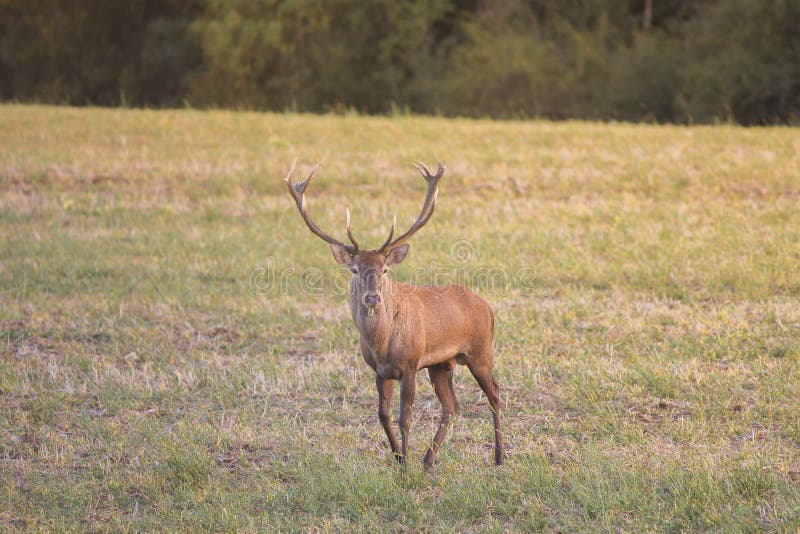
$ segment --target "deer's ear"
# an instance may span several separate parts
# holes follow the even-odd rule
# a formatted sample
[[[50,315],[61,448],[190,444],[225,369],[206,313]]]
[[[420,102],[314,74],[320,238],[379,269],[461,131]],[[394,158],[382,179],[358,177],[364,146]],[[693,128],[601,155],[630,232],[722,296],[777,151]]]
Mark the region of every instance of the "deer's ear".
[[[333,243],[329,245],[335,259],[339,264],[346,265],[351,265],[353,257],[350,253],[349,254],[343,245]]]
[[[399,264],[405,259],[409,249],[409,244],[404,244],[391,250],[386,256],[386,262],[387,266],[391,266]]]

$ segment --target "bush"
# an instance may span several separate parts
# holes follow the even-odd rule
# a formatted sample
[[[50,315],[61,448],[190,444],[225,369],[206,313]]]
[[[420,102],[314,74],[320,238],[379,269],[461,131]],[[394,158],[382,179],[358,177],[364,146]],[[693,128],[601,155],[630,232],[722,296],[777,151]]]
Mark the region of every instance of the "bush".
[[[166,1],[76,0],[66,3],[53,0],[0,0],[0,94],[1,98],[74,104],[175,106],[187,99],[194,106],[323,112],[355,109],[367,113],[389,113],[397,110],[463,116],[613,119],[671,122],[709,122],[731,120],[745,124],[800,121],[800,0],[665,0],[654,3],[649,25],[643,19],[645,0],[492,0],[214,0]]]
[[[688,114],[697,122],[707,122],[716,118],[728,118],[744,124],[752,124],[797,121],[800,115],[800,3],[796,0],[767,0],[762,2],[747,0],[725,0],[715,4],[702,16],[692,20],[687,27],[687,50],[690,60],[683,72]]]

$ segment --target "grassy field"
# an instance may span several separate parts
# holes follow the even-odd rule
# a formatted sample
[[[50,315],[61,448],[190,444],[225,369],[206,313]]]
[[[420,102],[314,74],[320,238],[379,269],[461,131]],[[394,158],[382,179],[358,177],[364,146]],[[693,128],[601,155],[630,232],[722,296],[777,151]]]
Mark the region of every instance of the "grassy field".
[[[0,528],[115,531],[172,530],[608,531],[797,531],[800,523],[800,130],[786,128],[686,127],[286,115],[223,112],[110,110],[1,106],[0,128]],[[304,171],[317,161],[325,166],[309,192],[310,210],[323,227],[344,238],[344,208],[349,205],[357,235],[372,247],[382,242],[395,209],[401,227],[417,216],[425,185],[408,162],[448,163],[434,219],[413,240],[409,258],[394,273],[398,280],[462,279],[488,300],[496,312],[496,374],[503,388],[509,460],[501,469],[493,466],[489,405],[464,367],[455,374],[461,409],[432,475],[422,473],[421,459],[440,417],[428,377],[421,373],[412,436],[413,462],[405,472],[393,461],[378,420],[372,372],[361,359],[341,287],[348,277],[334,263],[326,245],[305,229],[281,181],[295,155]]]

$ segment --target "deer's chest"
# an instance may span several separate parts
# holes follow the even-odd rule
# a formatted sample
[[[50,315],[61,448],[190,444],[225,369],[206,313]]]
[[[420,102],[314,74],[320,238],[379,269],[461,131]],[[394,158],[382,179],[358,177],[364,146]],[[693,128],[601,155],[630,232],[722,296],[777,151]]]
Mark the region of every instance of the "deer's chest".
[[[378,375],[383,378],[400,379],[406,369],[416,370],[416,363],[419,351],[414,349],[413,342],[396,337],[377,344],[373,344],[362,338],[362,349],[365,353],[365,358]]]
[[[389,316],[377,313],[373,316],[354,316],[355,322],[361,337],[361,346],[365,359],[380,377],[398,379],[402,376],[404,369],[416,369],[416,364],[423,350],[425,337],[420,328],[411,321],[405,320],[403,315],[392,315],[392,321],[388,320]]]
[[[402,376],[402,369],[398,366],[390,362],[386,363],[378,363],[376,366],[375,371],[378,376],[382,378],[399,380]]]
[[[391,343],[389,346],[377,348],[373,347],[365,347],[366,356],[368,355],[367,360],[378,375],[383,378],[400,379],[405,369],[416,367],[409,359],[408,353],[402,351],[392,350]]]

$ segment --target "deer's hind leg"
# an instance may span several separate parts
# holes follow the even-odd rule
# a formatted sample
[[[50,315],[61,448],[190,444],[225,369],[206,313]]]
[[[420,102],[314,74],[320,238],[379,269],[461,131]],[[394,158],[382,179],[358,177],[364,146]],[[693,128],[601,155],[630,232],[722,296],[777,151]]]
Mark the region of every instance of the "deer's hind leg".
[[[493,376],[492,369],[492,350],[490,346],[482,352],[474,354],[470,354],[466,359],[466,365],[486,395],[492,411],[494,425],[495,439],[495,465],[501,465],[505,458],[505,443],[501,431],[501,419],[502,409],[500,397],[500,388]]]
[[[451,360],[428,368],[428,373],[436,395],[442,406],[442,413],[440,423],[431,445],[424,458],[424,467],[427,472],[432,469],[436,455],[441,445],[445,438],[453,417],[457,414],[458,408],[453,382],[453,376],[455,361]]]

